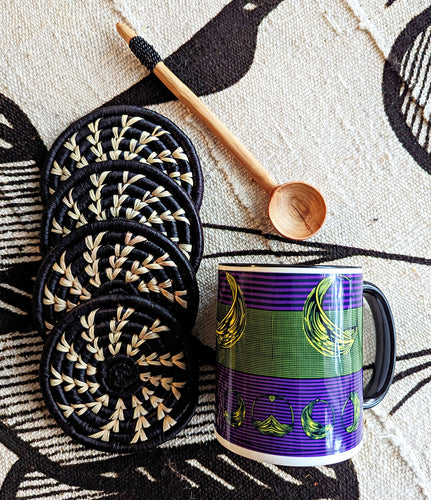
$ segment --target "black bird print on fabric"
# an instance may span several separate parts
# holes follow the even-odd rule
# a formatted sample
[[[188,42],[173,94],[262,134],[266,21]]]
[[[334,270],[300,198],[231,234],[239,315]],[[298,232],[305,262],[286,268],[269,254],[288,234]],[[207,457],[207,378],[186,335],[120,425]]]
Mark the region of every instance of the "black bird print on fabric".
[[[260,22],[284,0],[233,0],[202,28],[188,41],[172,54],[164,59],[167,66],[187,85],[199,96],[206,95],[224,90],[238,82],[248,71],[252,65],[256,49],[258,30]],[[105,105],[120,104],[151,105],[177,99],[160,82],[151,72],[139,82],[107,103]]]

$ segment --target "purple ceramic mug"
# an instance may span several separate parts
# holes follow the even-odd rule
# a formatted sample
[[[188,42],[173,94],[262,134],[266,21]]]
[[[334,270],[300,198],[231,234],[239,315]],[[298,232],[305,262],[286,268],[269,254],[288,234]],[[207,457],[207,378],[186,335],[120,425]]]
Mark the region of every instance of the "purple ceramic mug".
[[[395,328],[389,305],[382,292],[372,284],[363,282],[362,270],[357,267],[317,266],[291,266],[260,264],[220,264],[218,274],[216,419],[215,424],[216,437],[222,445],[234,452],[259,461],[294,466],[311,466],[335,463],[351,458],[361,448],[363,433],[363,409],[372,407],[382,400],[391,384],[395,363]],[[371,308],[376,330],[376,357],[371,379],[363,389],[363,297]]]

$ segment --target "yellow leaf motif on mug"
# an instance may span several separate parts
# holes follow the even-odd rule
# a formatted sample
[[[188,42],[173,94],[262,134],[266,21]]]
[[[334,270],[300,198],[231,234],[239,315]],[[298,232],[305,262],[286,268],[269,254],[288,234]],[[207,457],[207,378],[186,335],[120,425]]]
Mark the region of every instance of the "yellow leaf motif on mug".
[[[323,301],[328,290],[335,281],[340,278],[328,277],[320,281],[317,286],[312,289],[304,304],[303,311],[303,329],[307,339],[312,346],[322,355],[335,358],[343,355],[349,352],[353,346],[358,332],[358,326],[355,325],[347,329],[343,330],[332,321],[323,309]],[[349,279],[343,276],[342,279]]]
[[[226,272],[226,277],[229,284],[232,295],[232,303],[224,318],[220,321],[217,327],[216,332],[217,346],[224,348],[230,348],[238,342],[244,332],[246,324],[246,313],[244,296],[239,286],[232,275]]]

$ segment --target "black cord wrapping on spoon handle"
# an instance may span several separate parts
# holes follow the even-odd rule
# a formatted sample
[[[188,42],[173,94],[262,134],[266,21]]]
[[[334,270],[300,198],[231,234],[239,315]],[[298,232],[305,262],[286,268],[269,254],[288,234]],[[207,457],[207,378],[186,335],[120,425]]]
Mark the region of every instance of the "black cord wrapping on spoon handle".
[[[161,57],[151,44],[149,44],[146,40],[139,36],[135,36],[130,40],[129,44],[129,48],[133,53],[139,60],[149,71],[153,71],[154,67],[160,62],[163,61]]]

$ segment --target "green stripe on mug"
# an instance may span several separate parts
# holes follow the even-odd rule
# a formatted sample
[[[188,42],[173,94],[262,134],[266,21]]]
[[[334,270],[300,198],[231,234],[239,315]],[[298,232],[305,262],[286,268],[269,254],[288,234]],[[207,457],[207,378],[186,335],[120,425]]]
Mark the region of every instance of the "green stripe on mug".
[[[337,363],[322,354],[312,344],[304,332],[302,311],[278,311],[276,314],[272,311],[254,309],[248,308],[246,312],[246,322],[243,336],[229,349],[218,348],[217,359],[219,363],[230,368],[234,359],[235,369],[242,372],[265,376],[305,379],[342,376],[354,373],[362,368],[362,307],[339,311],[328,311],[326,316],[343,330],[347,330],[356,327],[358,332],[348,356],[338,356]],[[221,321],[229,311],[229,306],[218,303],[217,322]]]

